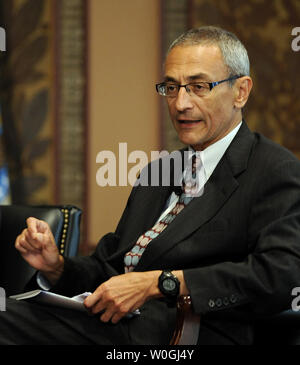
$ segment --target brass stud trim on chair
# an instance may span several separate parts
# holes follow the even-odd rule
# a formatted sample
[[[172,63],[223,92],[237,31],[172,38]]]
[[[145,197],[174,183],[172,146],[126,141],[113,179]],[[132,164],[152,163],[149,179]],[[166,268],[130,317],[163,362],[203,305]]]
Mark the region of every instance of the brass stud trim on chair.
[[[59,247],[60,254],[62,254],[62,256],[65,252],[65,244],[68,230],[69,222],[69,210],[65,208],[62,208],[61,211],[62,212],[64,216],[63,219],[64,221],[62,233],[60,242]]]

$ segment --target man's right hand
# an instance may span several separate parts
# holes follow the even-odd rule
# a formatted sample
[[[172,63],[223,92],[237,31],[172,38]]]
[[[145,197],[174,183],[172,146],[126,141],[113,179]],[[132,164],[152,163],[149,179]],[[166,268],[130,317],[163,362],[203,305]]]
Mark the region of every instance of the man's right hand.
[[[24,259],[34,268],[42,273],[49,281],[53,285],[57,282],[63,272],[64,262],[63,256],[60,255],[53,235],[49,226],[46,222],[31,217],[27,219],[27,227],[17,238],[15,244],[16,249],[20,252]]]

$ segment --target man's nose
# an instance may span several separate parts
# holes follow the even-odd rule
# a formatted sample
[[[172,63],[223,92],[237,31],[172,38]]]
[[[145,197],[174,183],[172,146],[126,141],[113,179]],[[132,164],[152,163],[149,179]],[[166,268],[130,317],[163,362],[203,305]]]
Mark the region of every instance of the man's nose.
[[[187,92],[185,87],[180,87],[177,96],[175,105],[177,110],[181,112],[192,108],[193,106],[191,99],[191,97],[188,92]]]

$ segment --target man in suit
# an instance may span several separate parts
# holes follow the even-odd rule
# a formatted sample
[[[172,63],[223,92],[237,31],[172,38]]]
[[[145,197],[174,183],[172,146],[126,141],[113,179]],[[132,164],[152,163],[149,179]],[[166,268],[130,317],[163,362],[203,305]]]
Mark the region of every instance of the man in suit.
[[[242,109],[246,103],[252,87],[247,52],[235,35],[217,27],[204,27],[186,32],[171,45],[165,64],[165,80],[157,86],[157,91],[166,98],[171,118],[180,140],[188,146],[189,153],[198,157],[196,180],[197,194],[186,194],[185,168],[182,176],[183,192],[176,191],[174,181],[168,186],[145,186],[137,184],[132,191],[116,231],[102,237],[93,256],[71,259],[60,256],[48,225],[33,218],[28,219],[28,228],[16,239],[16,246],[26,261],[39,271],[38,280],[46,280],[46,285],[55,292],[70,296],[86,291],[94,292],[85,301],[86,306],[94,316],[88,316],[61,309],[7,301],[7,314],[0,317],[0,343],[149,344],[167,344],[173,332],[176,312],[173,304],[179,294],[191,294],[194,311],[202,315],[202,323],[199,338],[199,344],[251,344],[253,340],[253,316],[271,314],[291,307],[291,288],[299,286],[300,258],[300,163],[291,153],[260,135],[252,133],[242,119]],[[140,315],[127,316],[137,309]]]

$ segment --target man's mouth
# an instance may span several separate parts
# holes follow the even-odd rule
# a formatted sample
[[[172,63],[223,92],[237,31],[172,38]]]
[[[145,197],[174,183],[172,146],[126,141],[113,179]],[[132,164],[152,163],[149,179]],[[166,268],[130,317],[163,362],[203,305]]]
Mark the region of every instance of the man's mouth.
[[[202,120],[197,120],[185,119],[182,119],[178,120],[178,123],[185,125],[194,124],[200,123],[201,121]]]

